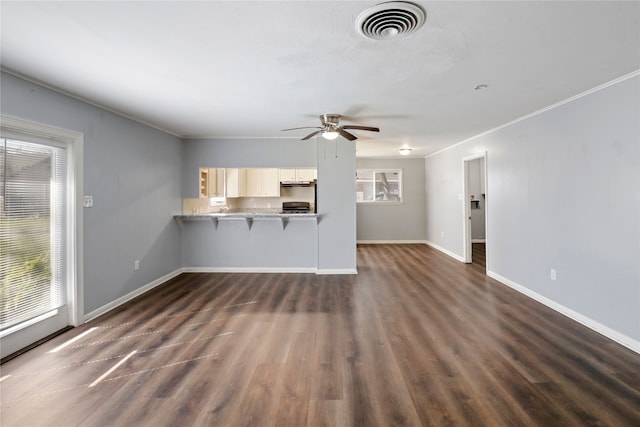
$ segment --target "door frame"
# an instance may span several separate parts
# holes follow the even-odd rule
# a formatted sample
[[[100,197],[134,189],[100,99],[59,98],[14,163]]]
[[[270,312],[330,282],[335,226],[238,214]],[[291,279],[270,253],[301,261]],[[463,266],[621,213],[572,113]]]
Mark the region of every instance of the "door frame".
[[[0,115],[0,129],[2,136],[19,140],[24,139],[38,143],[64,146],[67,151],[67,176],[66,227],[67,231],[66,240],[67,311],[67,325],[78,326],[84,323],[83,251],[83,205],[82,201],[83,187],[83,159],[84,137],[83,133],[73,131],[5,115]],[[27,322],[2,338],[2,358],[31,344],[25,341],[24,334],[18,337],[17,332],[24,330],[31,339],[42,339],[35,337],[44,333],[43,322],[47,322],[45,316],[40,323]]]
[[[488,247],[488,220],[488,197],[485,196],[488,194],[487,181],[487,152],[483,151],[462,158],[463,182],[463,258],[463,263],[472,263],[471,222],[469,180],[469,162],[480,159],[484,159],[483,166],[483,175],[485,195],[484,206],[485,236],[485,243]]]

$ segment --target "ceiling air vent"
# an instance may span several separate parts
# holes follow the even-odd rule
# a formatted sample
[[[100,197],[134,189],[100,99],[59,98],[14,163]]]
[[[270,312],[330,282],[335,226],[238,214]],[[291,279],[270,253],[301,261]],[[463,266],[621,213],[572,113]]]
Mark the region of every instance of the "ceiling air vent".
[[[403,35],[409,34],[420,28],[425,23],[426,15],[422,8],[412,3],[406,2],[385,2],[367,9],[360,14],[356,21],[356,28],[359,33],[368,38],[376,40],[381,40],[394,38]]]

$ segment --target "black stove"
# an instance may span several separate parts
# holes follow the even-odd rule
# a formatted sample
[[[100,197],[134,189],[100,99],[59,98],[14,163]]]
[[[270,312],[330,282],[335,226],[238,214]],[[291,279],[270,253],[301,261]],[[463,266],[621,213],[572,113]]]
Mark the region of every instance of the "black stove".
[[[283,202],[282,207],[282,213],[310,213],[310,202],[304,202],[294,201],[292,202]]]

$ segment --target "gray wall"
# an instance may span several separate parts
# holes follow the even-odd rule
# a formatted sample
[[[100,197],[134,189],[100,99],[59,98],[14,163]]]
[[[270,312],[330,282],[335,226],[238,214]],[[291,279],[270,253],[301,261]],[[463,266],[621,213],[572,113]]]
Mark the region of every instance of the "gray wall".
[[[322,272],[330,273],[335,272],[356,273],[356,219],[355,186],[355,142],[349,141],[339,138],[333,141],[327,141],[318,137],[318,212],[321,216],[318,226],[318,269]]]
[[[175,137],[5,73],[0,77],[1,99],[0,110],[4,114],[84,133],[84,194],[94,196],[94,208],[84,209],[84,254],[84,302],[85,314],[95,310],[181,267],[180,230],[172,216],[181,212],[181,141]],[[136,259],[141,261],[140,270],[134,271],[133,264]]]
[[[463,250],[461,191],[462,187],[462,157],[487,150],[487,270],[524,287],[636,341],[640,340],[640,227],[640,79],[637,75],[561,105],[426,158],[427,212],[427,240],[461,257]],[[557,281],[550,280],[550,269],[557,269]]]
[[[230,250],[225,253],[225,245],[238,246],[235,240],[247,242],[257,238],[258,232],[265,233],[260,244],[268,245],[269,241],[283,240],[284,248],[296,239],[292,236],[293,230],[285,230],[264,226],[249,235],[243,227],[220,223],[217,238],[212,240],[214,231],[208,228],[205,234],[190,231],[203,225],[185,224],[182,245],[184,249],[183,265],[187,267],[216,268],[250,267],[303,268],[315,267],[326,272],[349,270],[355,271],[355,145],[344,140],[328,142],[321,138],[305,141],[288,138],[276,139],[188,139],[183,142],[183,198],[198,197],[198,169],[203,166],[216,167],[318,167],[318,212],[321,217],[316,227],[306,223],[295,224],[306,237],[311,236],[313,240],[306,239],[308,245],[316,245],[314,251],[305,245],[305,250],[289,252],[268,251],[264,253],[257,251]],[[223,258],[203,257],[202,253],[207,251],[226,254]],[[313,264],[309,264],[309,257],[314,257]]]
[[[403,183],[403,202],[398,204],[367,204],[361,203],[357,204],[357,241],[426,241],[425,222],[425,163],[423,158],[417,159],[356,159],[356,169],[402,169]]]

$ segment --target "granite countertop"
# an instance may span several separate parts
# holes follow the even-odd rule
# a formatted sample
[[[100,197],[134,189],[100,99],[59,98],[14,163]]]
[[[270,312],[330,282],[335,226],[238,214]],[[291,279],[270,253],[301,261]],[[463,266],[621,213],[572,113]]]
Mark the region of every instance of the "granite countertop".
[[[286,213],[278,208],[245,208],[241,209],[231,209],[221,212],[198,213],[177,215],[174,216],[183,220],[203,218],[203,219],[226,218],[266,218],[270,217],[277,218],[314,218],[318,217],[318,213]]]

